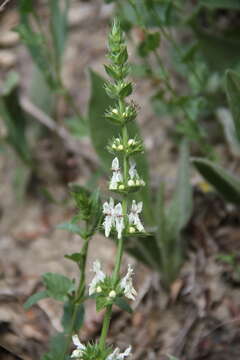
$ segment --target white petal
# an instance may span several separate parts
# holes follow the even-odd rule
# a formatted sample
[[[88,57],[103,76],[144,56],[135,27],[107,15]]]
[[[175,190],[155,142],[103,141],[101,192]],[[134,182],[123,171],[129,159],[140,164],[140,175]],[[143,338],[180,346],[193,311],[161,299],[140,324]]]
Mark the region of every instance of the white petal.
[[[115,157],[112,162],[112,170],[115,171],[119,170],[119,161],[117,157]]]
[[[76,334],[72,336],[72,340],[74,344],[77,348],[85,348],[85,347],[80,341],[78,335],[77,336]]]
[[[93,264],[93,272],[95,272],[95,275],[92,280],[90,284],[89,285],[89,294],[90,296],[96,292],[96,290],[97,284],[105,279],[105,275],[103,271],[101,269],[101,265],[99,261],[97,259]]]
[[[137,205],[137,212],[140,213],[142,212],[143,204],[143,202],[139,202]]]

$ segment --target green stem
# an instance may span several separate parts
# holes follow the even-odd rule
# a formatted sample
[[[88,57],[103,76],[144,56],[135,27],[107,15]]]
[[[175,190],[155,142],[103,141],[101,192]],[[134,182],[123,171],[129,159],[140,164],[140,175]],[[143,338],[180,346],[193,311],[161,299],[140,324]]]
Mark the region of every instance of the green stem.
[[[105,346],[106,339],[110,323],[112,312],[112,305],[109,305],[106,310],[104,317],[103,325],[102,327],[101,336],[99,342],[99,346],[102,352],[104,350]]]
[[[82,260],[80,270],[81,273],[78,287],[75,293],[74,299],[72,301],[74,308],[71,320],[70,329],[68,333],[68,334],[64,351],[63,350],[63,355],[62,359],[64,360],[69,348],[71,341],[75,328],[74,328],[76,320],[77,312],[79,306],[83,301],[84,294],[85,290],[85,277],[86,263],[88,251],[89,242],[90,238],[86,237],[84,240],[84,242],[83,246],[81,250],[82,256]],[[86,225],[86,231],[88,228],[88,222]]]

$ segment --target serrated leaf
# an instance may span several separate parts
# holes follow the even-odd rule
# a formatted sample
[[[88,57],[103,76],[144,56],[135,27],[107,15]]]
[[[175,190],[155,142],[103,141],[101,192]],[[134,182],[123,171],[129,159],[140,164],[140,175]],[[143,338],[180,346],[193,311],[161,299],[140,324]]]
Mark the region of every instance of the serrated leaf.
[[[45,273],[42,278],[43,278],[43,282],[46,288],[48,296],[53,298],[56,300],[61,301],[65,301],[67,297],[67,295],[71,293],[74,289],[74,283],[68,278],[62,275],[55,273]]]
[[[240,145],[240,105],[239,107],[240,99],[240,75],[234,71],[230,70],[229,69],[226,73],[226,89],[228,102],[231,110],[234,122],[236,134],[238,139]]]
[[[206,6],[207,7],[211,9],[227,9],[240,10],[240,1],[238,0],[200,0],[200,5]]]
[[[116,305],[123,310],[129,313],[132,313],[133,311],[131,307],[126,300],[122,297],[117,297],[114,302],[115,306]]]
[[[101,296],[97,296],[96,299],[96,308],[97,312],[101,311],[102,309],[106,308],[106,307],[109,303],[107,299],[106,298]]]
[[[73,223],[65,222],[56,226],[57,229],[64,230],[77,234],[81,236],[83,235],[83,230],[77,225]]]
[[[61,322],[62,325],[66,334],[68,334],[72,329],[73,333],[77,333],[82,326],[83,325],[84,317],[84,308],[83,304],[75,304],[68,302],[64,304],[64,311],[63,316]],[[73,313],[75,317],[75,319],[74,323],[72,323],[73,319]]]
[[[193,163],[204,178],[228,201],[234,203],[239,204],[240,200],[240,181],[227,171],[223,168],[208,160],[199,158],[193,158],[192,161]]]
[[[48,298],[49,297],[47,291],[45,290],[43,291],[41,291],[36,293],[29,297],[27,301],[24,304],[24,308],[27,310],[36,303],[41,300],[45,298]]]

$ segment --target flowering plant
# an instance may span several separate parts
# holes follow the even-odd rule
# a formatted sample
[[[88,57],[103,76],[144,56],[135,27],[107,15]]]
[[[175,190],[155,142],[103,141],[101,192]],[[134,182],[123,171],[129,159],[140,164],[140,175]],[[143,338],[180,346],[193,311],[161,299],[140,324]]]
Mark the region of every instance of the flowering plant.
[[[145,182],[138,173],[136,163],[132,158],[133,154],[140,153],[144,150],[141,143],[138,139],[129,139],[128,133],[127,124],[136,118],[137,113],[135,104],[126,100],[132,91],[132,84],[125,80],[129,70],[127,61],[128,55],[123,35],[118,20],[115,20],[109,37],[109,52],[108,57],[111,61],[111,65],[105,65],[106,71],[113,81],[108,81],[105,85],[105,89],[108,95],[115,100],[115,106],[111,106],[106,112],[106,118],[119,127],[121,133],[119,137],[113,138],[108,147],[109,152],[114,154],[111,167],[112,175],[109,182],[109,189],[120,196],[121,200],[116,203],[112,197],[107,201],[103,203],[103,212],[104,218],[102,224],[106,237],[112,236],[116,236],[117,240],[117,251],[115,265],[112,275],[106,275],[102,270],[100,262],[97,259],[93,264],[92,270],[95,274],[89,286],[89,295],[95,298],[97,311],[105,309],[105,314],[100,339],[97,344],[90,343],[86,345],[82,344],[76,334],[73,337],[73,342],[76,347],[71,356],[76,359],[81,359],[122,360],[131,356],[131,345],[123,353],[117,347],[114,351],[106,345],[106,339],[110,323],[113,304],[131,310],[125,299],[135,300],[137,293],[132,282],[133,268],[129,264],[127,273],[124,277],[120,277],[121,263],[124,246],[127,237],[137,235],[140,233],[146,233],[140,217],[144,203],[133,200],[130,205],[129,200],[129,194],[138,191],[141,187],[145,186]]]

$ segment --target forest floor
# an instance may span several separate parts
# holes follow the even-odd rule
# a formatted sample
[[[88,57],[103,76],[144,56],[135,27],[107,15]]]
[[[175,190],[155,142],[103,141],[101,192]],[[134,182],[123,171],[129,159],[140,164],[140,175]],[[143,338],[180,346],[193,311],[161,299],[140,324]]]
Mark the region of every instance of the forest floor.
[[[169,294],[162,289],[159,274],[153,272],[126,254],[123,267],[129,262],[134,263],[138,293],[133,316],[115,309],[108,341],[124,349],[130,342],[133,347],[133,360],[165,360],[168,354],[176,356],[180,360],[240,360],[240,276],[232,266],[224,264],[218,260],[218,254],[240,254],[240,217],[238,209],[225,203],[213,192],[204,193],[196,184],[200,179],[194,172],[191,179],[194,186],[194,212],[190,223],[185,232],[188,240],[186,261]],[[61,331],[61,305],[49,299],[43,300],[26,312],[23,308],[23,303],[34,291],[42,289],[40,276],[45,272],[57,272],[73,277],[77,276],[77,269],[65,258],[65,254],[79,251],[82,242],[77,236],[55,228],[59,224],[70,219],[74,212],[73,204],[68,201],[67,181],[84,184],[91,173],[96,173],[98,168],[95,154],[88,138],[79,142],[84,149],[81,159],[65,151],[59,162],[58,152],[53,145],[52,137],[46,137],[33,144],[33,152],[39,167],[39,179],[30,179],[27,193],[23,196],[18,190],[20,164],[11,148],[0,153],[0,255],[0,359],[38,359],[46,351],[49,338],[56,330]],[[72,2],[70,13],[70,33],[64,61],[64,79],[75,98],[80,109],[86,112],[89,95],[89,80],[86,69],[90,68],[104,75],[103,65],[106,53],[106,40],[112,8],[99,1]],[[136,85],[134,99],[141,107],[138,121],[142,132],[150,165],[153,190],[161,179],[168,183],[168,192],[170,196],[176,173],[177,156],[175,144],[168,137],[170,123],[168,118],[159,119],[153,113],[148,100],[152,92],[152,84],[147,79],[134,79]],[[26,93],[32,74],[32,62],[24,47],[16,40],[15,44],[0,46],[1,82],[9,69],[15,69],[21,74],[21,92]],[[110,272],[114,265],[115,245],[98,234],[91,242],[87,269],[97,257],[104,263],[104,269]],[[88,301],[85,324],[79,335],[82,340],[97,339],[101,328],[103,314],[95,312],[93,301]],[[0,15],[0,44],[5,34],[18,22],[18,14],[14,6]],[[39,191],[39,187],[47,187],[59,204],[50,203]]]

